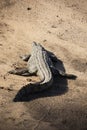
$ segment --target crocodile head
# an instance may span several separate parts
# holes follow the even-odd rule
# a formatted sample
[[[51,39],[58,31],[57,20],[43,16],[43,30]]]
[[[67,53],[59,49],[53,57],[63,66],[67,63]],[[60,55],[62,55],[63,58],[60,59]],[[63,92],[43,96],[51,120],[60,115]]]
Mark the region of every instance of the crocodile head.
[[[37,51],[40,50],[45,50],[43,46],[39,43],[33,42],[32,45],[32,50],[35,54],[36,49]]]
[[[33,40],[32,47],[37,46],[37,43],[34,41]]]
[[[32,46],[32,52],[36,52],[35,51],[37,47],[37,43],[33,41]]]

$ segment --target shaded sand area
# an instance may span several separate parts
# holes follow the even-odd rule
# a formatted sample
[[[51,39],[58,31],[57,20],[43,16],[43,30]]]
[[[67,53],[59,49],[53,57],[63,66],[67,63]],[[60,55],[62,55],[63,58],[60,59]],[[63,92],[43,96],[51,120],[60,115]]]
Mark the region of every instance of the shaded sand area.
[[[0,130],[51,130],[87,130],[87,0],[0,0]],[[45,92],[38,94],[30,95],[27,97],[23,97],[22,100],[18,100],[18,102],[12,102],[15,96],[22,86],[31,82],[35,82],[39,80],[38,77],[32,76],[34,77],[24,77],[13,75],[8,74],[7,72],[12,69],[16,67],[21,67],[26,66],[26,63],[21,60],[18,56],[31,52],[31,44],[33,40],[40,43],[47,49],[53,52],[63,63],[65,69],[67,73],[72,73],[79,77],[75,80],[71,80],[67,79],[59,78],[55,80],[55,84],[50,89]]]

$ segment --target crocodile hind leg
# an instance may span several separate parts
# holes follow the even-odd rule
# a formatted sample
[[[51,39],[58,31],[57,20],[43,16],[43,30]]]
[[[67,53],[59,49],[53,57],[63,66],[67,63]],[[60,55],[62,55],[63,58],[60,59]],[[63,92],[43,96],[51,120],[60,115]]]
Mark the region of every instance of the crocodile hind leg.
[[[25,55],[19,57],[24,61],[28,61],[31,55],[29,54],[30,55]]]
[[[57,70],[60,76],[65,77],[71,79],[76,79],[78,77],[76,75],[72,74],[67,74],[67,73],[60,70]]]
[[[8,72],[8,73],[16,75],[25,76],[31,76],[36,74],[34,73],[29,73],[27,68],[22,68],[20,69],[19,67],[18,69],[12,70]]]
[[[59,76],[71,79],[76,79],[78,77],[76,75],[72,74],[68,74],[65,72],[61,70],[59,70],[53,66],[50,66],[51,70],[53,74],[53,75],[58,76]]]

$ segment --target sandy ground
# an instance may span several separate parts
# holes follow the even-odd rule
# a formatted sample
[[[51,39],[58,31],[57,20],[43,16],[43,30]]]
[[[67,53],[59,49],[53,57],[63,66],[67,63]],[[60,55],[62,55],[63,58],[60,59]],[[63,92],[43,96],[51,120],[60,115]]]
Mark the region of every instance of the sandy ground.
[[[87,130],[87,0],[0,0],[0,130],[7,130],[5,129],[14,130],[75,130]],[[55,81],[57,85],[53,85],[51,89],[39,94],[30,95],[15,103],[13,100],[15,96],[22,86],[30,82],[34,82],[38,80],[38,77],[24,77],[12,75],[8,74],[7,72],[12,69],[16,67],[22,67],[27,65],[19,58],[20,55],[27,54],[31,52],[31,45],[33,40],[40,43],[47,49],[51,51],[62,61],[67,73],[72,73],[78,76],[77,80],[60,79],[60,78]]]

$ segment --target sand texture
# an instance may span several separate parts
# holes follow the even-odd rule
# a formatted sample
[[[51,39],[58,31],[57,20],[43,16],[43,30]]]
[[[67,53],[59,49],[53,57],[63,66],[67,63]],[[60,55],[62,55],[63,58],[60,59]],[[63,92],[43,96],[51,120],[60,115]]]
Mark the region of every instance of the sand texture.
[[[0,130],[8,130],[6,129],[13,130],[87,130],[87,0],[0,0]],[[29,77],[25,77],[8,74],[7,72],[17,67],[25,67],[26,63],[21,60],[19,56],[25,54],[31,53],[31,46],[33,41],[39,42],[47,49],[53,52],[63,64],[63,66],[67,73],[71,73],[77,75],[77,79],[75,80],[65,79],[61,78],[55,79],[55,82],[50,89],[42,93],[30,95],[26,97],[26,96],[16,102],[13,101],[17,92],[19,92],[23,85],[25,85],[31,82],[35,82],[39,80],[39,78],[35,76]]]

